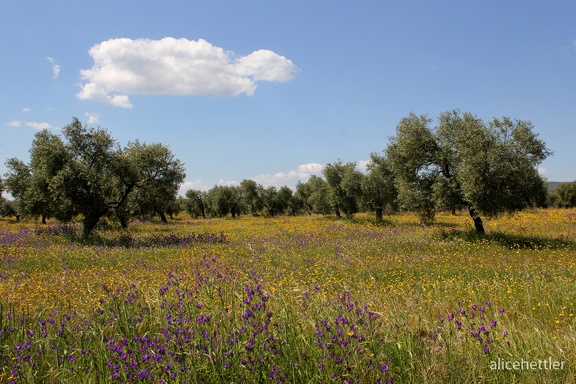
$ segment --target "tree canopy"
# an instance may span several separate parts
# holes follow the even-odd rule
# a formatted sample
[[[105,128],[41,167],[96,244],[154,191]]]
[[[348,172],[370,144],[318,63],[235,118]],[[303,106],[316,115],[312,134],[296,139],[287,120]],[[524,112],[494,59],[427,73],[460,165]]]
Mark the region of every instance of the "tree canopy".
[[[148,145],[137,142],[132,143],[122,149],[106,130],[99,128],[89,128],[74,117],[72,123],[63,128],[63,138],[46,130],[37,133],[30,149],[30,164],[28,165],[17,159],[8,159],[7,164],[6,185],[19,204],[24,214],[30,215],[53,216],[62,221],[67,221],[76,215],[81,214],[83,218],[83,235],[88,236],[101,218],[111,212],[124,219],[130,211],[129,198],[138,199],[146,199],[150,206],[161,209],[169,199],[175,199],[177,189],[185,176],[183,166],[163,144]]]
[[[400,204],[405,208],[419,212],[424,223],[434,219],[434,212],[439,209],[461,205],[467,207],[478,232],[484,232],[480,214],[492,216],[542,203],[546,200],[546,188],[544,179],[539,175],[537,166],[552,153],[533,131],[533,126],[530,122],[504,117],[500,119],[495,118],[487,124],[472,114],[451,111],[440,114],[437,128],[431,127],[432,120],[425,115],[417,116],[413,113],[403,119],[397,127],[396,136],[391,138],[386,153],[395,174]]]

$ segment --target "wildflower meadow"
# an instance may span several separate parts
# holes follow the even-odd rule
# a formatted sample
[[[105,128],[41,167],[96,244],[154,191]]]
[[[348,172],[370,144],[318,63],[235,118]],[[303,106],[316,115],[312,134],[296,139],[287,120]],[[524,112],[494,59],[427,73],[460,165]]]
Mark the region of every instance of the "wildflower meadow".
[[[381,225],[363,213],[350,220],[318,215],[291,217],[252,217],[200,219],[177,217],[168,224],[135,222],[125,231],[104,220],[90,239],[82,239],[80,225],[22,223],[0,220],[0,383],[441,383],[576,383],[576,209],[526,211],[485,220],[486,236],[476,234],[467,212],[438,214],[436,224],[421,227],[417,216],[406,213],[387,216]]]

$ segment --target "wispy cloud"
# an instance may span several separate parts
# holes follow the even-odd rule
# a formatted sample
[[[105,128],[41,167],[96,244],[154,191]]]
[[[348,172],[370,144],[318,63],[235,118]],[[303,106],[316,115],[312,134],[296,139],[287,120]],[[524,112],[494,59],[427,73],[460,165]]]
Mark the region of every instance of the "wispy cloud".
[[[5,125],[11,127],[21,127],[23,123],[20,121],[14,120],[6,123]]]
[[[178,191],[179,196],[185,196],[185,193],[189,190],[193,190],[207,191],[211,188],[208,186],[204,185],[204,184],[201,178],[193,181],[186,181],[180,185],[179,192]]]
[[[547,168],[539,167],[538,169],[538,173],[542,176],[546,176],[548,174],[548,170]]]
[[[24,124],[28,127],[38,130],[47,129],[51,129],[52,127],[49,123],[45,122],[27,122]]]
[[[99,124],[100,120],[100,118],[98,114],[96,113],[85,113],[85,117],[87,118],[87,124]]]
[[[31,128],[38,130],[47,129],[51,129],[53,128],[49,123],[45,122],[24,122],[16,120],[8,121],[5,125],[9,127],[21,127],[23,126]]]
[[[61,67],[60,66],[53,58],[49,57],[47,57],[47,59],[52,66],[52,71],[54,80],[55,79],[57,79],[59,75]]]
[[[358,162],[357,169],[358,169],[362,172],[367,172],[367,166],[370,162],[370,160],[361,160]]]
[[[22,112],[27,113],[31,112],[31,108],[27,107],[26,107],[22,109]]]
[[[251,178],[266,187],[271,186],[280,187],[286,185],[292,187],[299,181],[305,182],[312,175],[321,175],[324,165],[317,163],[308,163],[297,166],[299,167],[295,170],[291,170],[287,172],[280,172],[273,174],[262,174]]]
[[[255,91],[257,81],[284,82],[290,81],[298,70],[295,64],[287,58],[269,50],[257,50],[246,56],[240,57],[231,52],[215,46],[202,39],[197,40],[177,39],[169,37],[160,40],[138,39],[134,40],[125,38],[107,40],[91,47],[89,53],[94,61],[92,68],[81,70],[81,76],[86,81],[77,95],[78,99],[99,101],[125,108],[133,107],[128,95],[194,95],[237,96],[241,94],[252,95]]]

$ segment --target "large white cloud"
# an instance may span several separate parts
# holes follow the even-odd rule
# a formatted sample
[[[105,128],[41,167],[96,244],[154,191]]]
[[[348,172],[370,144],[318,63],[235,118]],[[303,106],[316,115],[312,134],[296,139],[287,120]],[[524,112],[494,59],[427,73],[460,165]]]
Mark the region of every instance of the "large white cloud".
[[[178,39],[167,37],[160,40],[138,39],[134,40],[127,38],[111,39],[90,47],[89,53],[94,61],[92,68],[80,71],[81,75],[85,82],[77,95],[79,99],[100,101],[117,106],[128,108],[132,106],[128,96],[132,94],[149,95],[155,94],[236,96],[241,94],[252,95],[256,90],[256,81],[286,82],[292,79],[298,70],[292,61],[270,50],[257,50],[246,56],[238,57],[234,53],[215,46],[204,40]]]

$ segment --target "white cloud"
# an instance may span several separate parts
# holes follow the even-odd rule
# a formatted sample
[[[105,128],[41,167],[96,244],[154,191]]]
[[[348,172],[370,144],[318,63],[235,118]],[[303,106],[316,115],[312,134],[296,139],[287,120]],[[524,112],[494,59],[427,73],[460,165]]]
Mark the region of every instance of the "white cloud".
[[[47,59],[52,66],[52,71],[54,80],[55,79],[57,79],[59,75],[61,67],[60,66],[53,58],[49,57],[47,57]]]
[[[49,123],[45,122],[26,122],[25,124],[26,126],[37,130],[48,129],[52,128],[52,127]]]
[[[20,127],[22,126],[22,122],[20,121],[13,120],[6,123],[5,125],[11,127]]]
[[[195,189],[193,190],[207,191],[211,188],[205,185],[204,186],[202,179],[198,179],[194,181],[186,181],[180,185],[180,186],[178,194],[180,196],[185,196],[185,194],[188,190]]]
[[[362,172],[367,172],[367,166],[370,162],[370,160],[359,160],[357,168]]]
[[[292,188],[299,181],[305,182],[312,175],[320,175],[324,166],[318,163],[309,163],[298,166],[297,170],[293,170],[286,172],[280,172],[273,174],[264,174],[253,177],[252,179],[266,187],[271,186],[280,187],[286,185]]]
[[[293,189],[298,181],[302,181],[304,182],[312,175],[316,175],[320,176],[324,165],[317,163],[309,163],[305,164],[299,165],[297,169],[286,172],[281,172],[273,174],[264,174],[250,178],[265,187],[274,186],[278,188],[283,186],[287,186]],[[180,186],[179,195],[184,196],[186,192],[191,189],[207,191],[214,187],[212,186],[205,185],[202,179],[198,179],[194,181],[186,181]],[[238,181],[227,181],[224,179],[219,179],[216,185],[223,186],[230,186],[239,185]]]
[[[87,119],[87,124],[97,124],[100,122],[99,115],[96,113],[85,113],[85,115]]]
[[[538,170],[539,175],[544,176],[548,173],[548,169],[541,167],[539,167]]]
[[[227,181],[223,179],[219,179],[217,183],[217,185],[222,186],[232,186],[237,185],[239,184],[235,181]]]
[[[215,46],[202,39],[197,40],[177,39],[169,37],[160,40],[138,39],[134,40],[126,38],[111,39],[90,47],[89,53],[94,61],[92,68],[81,70],[81,76],[86,82],[76,96],[80,99],[101,101],[113,105],[128,108],[132,106],[128,96],[133,94],[148,95],[154,94],[236,96],[241,94],[252,95],[255,91],[257,81],[287,82],[293,78],[298,69],[290,60],[269,50],[259,50],[243,57],[237,57],[234,53]]]
[[[22,109],[22,112],[27,113],[31,112],[31,108],[27,107],[26,107]]]

